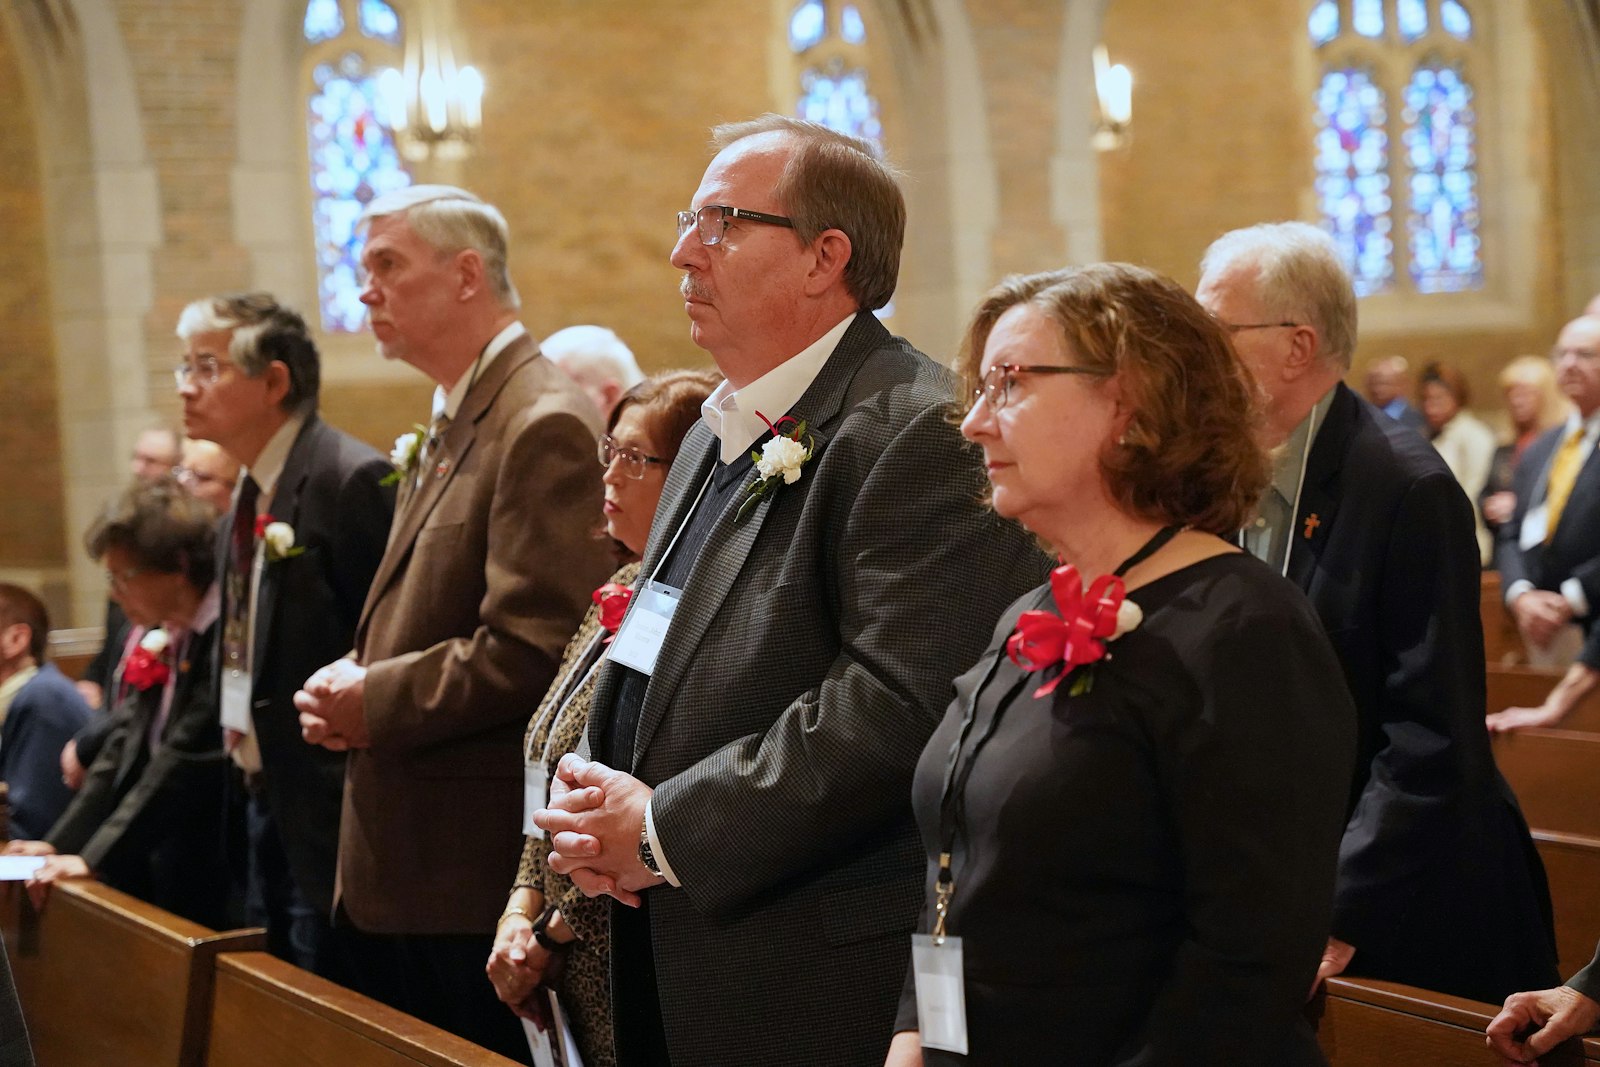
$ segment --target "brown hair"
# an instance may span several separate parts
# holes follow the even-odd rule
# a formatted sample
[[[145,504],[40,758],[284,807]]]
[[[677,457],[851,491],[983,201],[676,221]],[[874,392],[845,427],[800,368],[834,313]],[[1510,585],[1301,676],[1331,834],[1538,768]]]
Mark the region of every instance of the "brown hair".
[[[1417,396],[1420,404],[1426,386],[1431,383],[1435,383],[1446,389],[1451,395],[1459,408],[1465,408],[1469,405],[1470,395],[1468,383],[1464,375],[1454,367],[1439,361],[1433,361],[1426,365],[1418,381]]]
[[[668,466],[675,458],[684,437],[701,415],[701,405],[723,379],[712,371],[689,369],[663,372],[645,379],[623,394],[609,416],[606,427],[608,432],[614,429],[624,410],[631,406],[639,407],[655,447]]]
[[[0,583],[0,630],[18,624],[26,624],[30,629],[29,653],[35,663],[41,665],[45,663],[49,623],[47,611],[43,603],[35,594],[23,587],[9,583]]]
[[[1153,521],[1184,524],[1219,535],[1230,535],[1245,525],[1270,477],[1270,463],[1261,441],[1262,415],[1260,393],[1220,325],[1177,283],[1146,268],[1120,263],[1106,263],[1004,279],[982,301],[968,330],[958,364],[968,398],[977,390],[984,347],[997,320],[1010,308],[1027,302],[1057,324],[1076,363],[1116,377],[1130,417],[1121,439],[1102,445],[1099,467],[1110,494],[1128,513]]]
[[[216,514],[210,506],[184,490],[170,477],[150,485],[132,484],[93,522],[85,536],[85,548],[92,559],[101,559],[112,546],[129,553],[139,567],[167,574],[182,574],[196,590],[205,591],[215,576]]]
[[[713,147],[719,151],[745,138],[766,133],[784,133],[795,145],[773,192],[793,224],[799,241],[808,246],[824,231],[837,228],[849,238],[852,252],[842,274],[845,287],[861,308],[875,311],[888,303],[896,287],[906,219],[905,202],[894,172],[872,144],[812,122],[770,113],[754,120],[717,126],[713,131]]]

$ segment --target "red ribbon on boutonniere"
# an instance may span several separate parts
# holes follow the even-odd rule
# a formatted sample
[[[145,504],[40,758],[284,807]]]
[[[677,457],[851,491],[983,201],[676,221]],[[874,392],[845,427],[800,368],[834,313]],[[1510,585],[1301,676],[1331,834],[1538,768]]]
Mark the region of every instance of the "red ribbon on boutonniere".
[[[264,512],[257,516],[254,528],[254,536],[256,540],[261,540],[264,536],[267,528],[271,523],[275,521],[272,515]]]
[[[632,589],[619,583],[608,582],[594,591],[592,595],[593,602],[600,607],[600,622],[603,629],[609,634],[614,636],[622,622],[633,594]],[[608,636],[605,641],[608,645],[613,638]]]
[[[1101,575],[1085,591],[1078,569],[1069,563],[1051,571],[1050,584],[1059,615],[1041,609],[1023,612],[1005,645],[1009,658],[1025,671],[1039,671],[1059,663],[1064,667],[1061,673],[1035,690],[1035,699],[1051,695],[1063,679],[1072,678],[1069,694],[1076,695],[1090,691],[1093,671],[1091,666],[1107,655],[1106,643],[1137,627],[1144,617],[1137,605],[1125,600],[1125,583],[1119,575]]]

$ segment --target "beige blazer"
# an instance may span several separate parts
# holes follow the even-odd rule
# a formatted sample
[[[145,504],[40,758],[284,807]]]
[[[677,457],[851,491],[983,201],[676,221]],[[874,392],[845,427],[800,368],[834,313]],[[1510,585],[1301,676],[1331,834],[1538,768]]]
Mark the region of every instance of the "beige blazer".
[[[414,489],[404,482],[389,543],[372,584],[356,633],[356,658],[368,668],[364,707],[372,747],[351,753],[346,773],[336,894],[358,929],[383,933],[448,934],[491,932],[517,868],[521,842],[521,738],[523,726],[553,677],[564,646],[583,617],[593,591],[614,568],[604,543],[593,534],[602,517],[602,470],[595,459],[599,414],[575,385],[524,336],[499,355],[471,388]]]

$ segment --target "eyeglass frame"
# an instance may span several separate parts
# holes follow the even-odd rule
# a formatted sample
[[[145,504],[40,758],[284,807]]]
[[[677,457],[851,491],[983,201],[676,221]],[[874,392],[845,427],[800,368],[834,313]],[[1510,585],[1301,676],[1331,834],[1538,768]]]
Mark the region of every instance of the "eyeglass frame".
[[[209,474],[188,466],[180,464],[174,466],[171,471],[172,477],[180,483],[187,479],[191,479],[198,485],[217,483],[225,485],[231,489],[237,485],[236,479],[228,479],[219,475]]]
[[[678,237],[682,238],[693,225],[704,247],[715,247],[724,241],[729,218],[743,220],[795,229],[794,220],[783,216],[718,204],[706,204],[697,209],[678,211],[676,216]],[[706,236],[706,224],[701,217],[707,212],[716,212],[722,226],[713,239]]]
[[[609,433],[603,433],[598,440],[597,456],[602,467],[609,469],[613,461],[620,457],[623,461],[623,471],[626,476],[634,480],[643,480],[650,464],[663,464],[667,462],[664,458],[649,455],[636,448],[619,444]]]
[[[184,389],[192,378],[198,385],[208,387],[217,383],[220,379],[225,368],[237,365],[230,360],[220,359],[208,353],[200,355],[192,364],[187,361],[181,361],[173,369],[174,382],[179,390]]]
[[[1231,336],[1243,331],[1276,328],[1299,328],[1307,324],[1289,321],[1262,323],[1252,323],[1238,324],[1230,323],[1220,319],[1216,319],[1219,326]]]
[[[106,573],[108,587],[113,590],[125,590],[131,580],[144,574],[153,572],[155,568],[144,566],[133,566],[117,572],[107,568]]]
[[[1076,374],[1098,378],[1110,377],[1113,372],[1102,369],[1078,366],[1048,365],[1023,365],[1008,363],[996,363],[980,376],[978,387],[974,391],[973,401],[974,407],[980,398],[987,401],[991,412],[999,412],[1009,404],[1009,389],[1016,375],[1020,373],[1053,374]],[[991,386],[990,381],[996,371],[1004,372],[998,386]],[[998,402],[994,394],[999,396]]]

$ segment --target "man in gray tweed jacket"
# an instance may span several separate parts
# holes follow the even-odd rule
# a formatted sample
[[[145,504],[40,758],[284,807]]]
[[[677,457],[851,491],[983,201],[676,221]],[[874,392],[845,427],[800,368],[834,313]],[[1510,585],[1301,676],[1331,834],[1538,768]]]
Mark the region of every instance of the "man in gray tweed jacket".
[[[554,834],[551,863],[590,893],[608,892],[633,907],[613,906],[613,982],[619,1061],[626,1065],[880,1065],[885,1055],[921,900],[924,857],[908,801],[914,765],[950,697],[952,679],[975,662],[1004,607],[1041,581],[1049,564],[1020,530],[982,507],[982,463],[950,422],[951,384],[946,370],[886,331],[872,314],[894,291],[905,209],[893,176],[866,144],[798,120],[770,117],[716,130],[717,153],[680,225],[675,253],[693,337],[727,377],[682,445],[662,495],[634,598],[596,689],[588,739],[594,761],[567,756],[539,822]]]

